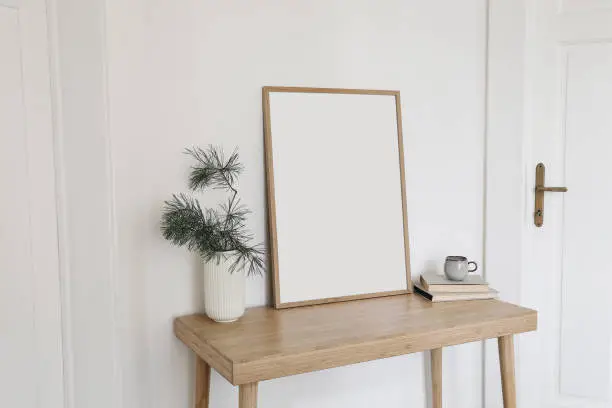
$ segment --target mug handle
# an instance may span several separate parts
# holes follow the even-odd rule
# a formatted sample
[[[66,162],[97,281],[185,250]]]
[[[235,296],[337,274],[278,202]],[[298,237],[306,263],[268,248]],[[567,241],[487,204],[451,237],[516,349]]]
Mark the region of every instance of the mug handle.
[[[476,262],[472,261],[471,261],[469,262],[468,263],[468,267],[471,263],[472,265],[473,263],[474,269],[469,270],[468,268],[468,271],[470,273],[474,272],[478,270],[478,266]]]

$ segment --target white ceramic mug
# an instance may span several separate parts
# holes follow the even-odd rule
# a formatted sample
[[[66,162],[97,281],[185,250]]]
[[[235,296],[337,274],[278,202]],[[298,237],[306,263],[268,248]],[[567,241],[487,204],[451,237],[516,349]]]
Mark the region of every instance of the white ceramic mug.
[[[447,256],[445,261],[444,270],[446,276],[449,280],[458,281],[463,281],[467,277],[468,273],[475,272],[478,268],[476,262],[470,261],[464,256]],[[470,264],[473,264],[473,269],[469,268]]]

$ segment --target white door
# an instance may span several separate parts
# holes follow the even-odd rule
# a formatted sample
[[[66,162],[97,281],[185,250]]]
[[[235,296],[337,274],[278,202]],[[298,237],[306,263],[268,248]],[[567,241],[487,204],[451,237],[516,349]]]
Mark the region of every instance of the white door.
[[[61,334],[59,276],[55,197],[52,126],[45,0],[0,0],[0,407],[29,408],[59,408],[64,406]]]
[[[521,407],[567,407],[584,408],[611,407],[612,255],[612,0],[530,0],[527,9],[525,112],[527,193],[524,262],[521,283],[522,302],[539,310],[539,328],[537,334],[525,336],[519,347],[522,374],[519,402]],[[535,168],[540,161],[546,165],[546,185],[568,187],[568,193],[545,193],[544,225],[538,229],[533,223]]]

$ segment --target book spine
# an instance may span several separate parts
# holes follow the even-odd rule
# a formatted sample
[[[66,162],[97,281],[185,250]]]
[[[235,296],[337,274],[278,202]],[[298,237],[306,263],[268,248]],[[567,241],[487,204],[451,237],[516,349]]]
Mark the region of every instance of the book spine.
[[[414,289],[417,293],[421,295],[427,299],[431,301],[433,300],[433,296],[427,292],[415,285],[414,288]]]

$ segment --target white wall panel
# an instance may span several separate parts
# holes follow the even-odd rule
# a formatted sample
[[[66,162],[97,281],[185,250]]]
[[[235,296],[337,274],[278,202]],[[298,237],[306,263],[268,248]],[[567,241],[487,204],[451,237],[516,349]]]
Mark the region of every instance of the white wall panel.
[[[566,100],[565,121],[565,180],[571,192],[564,197],[564,215],[562,281],[562,302],[559,310],[561,322],[560,345],[560,381],[562,394],[603,399],[609,397],[612,317],[612,302],[608,292],[612,281],[608,266],[612,237],[609,230],[612,220],[609,210],[612,206],[612,190],[608,188],[612,165],[609,156],[612,149],[612,116],[609,109],[612,104],[612,44],[596,44],[570,47],[567,52]]]
[[[50,10],[53,51],[56,122],[56,146],[60,229],[64,312],[69,408],[99,408],[118,407],[120,389],[115,314],[115,290],[113,278],[114,269],[113,196],[107,110],[107,99],[104,1],[50,0]]]

